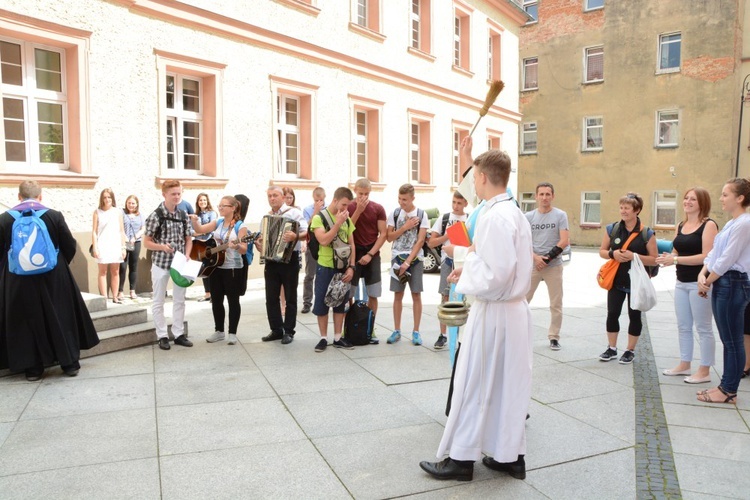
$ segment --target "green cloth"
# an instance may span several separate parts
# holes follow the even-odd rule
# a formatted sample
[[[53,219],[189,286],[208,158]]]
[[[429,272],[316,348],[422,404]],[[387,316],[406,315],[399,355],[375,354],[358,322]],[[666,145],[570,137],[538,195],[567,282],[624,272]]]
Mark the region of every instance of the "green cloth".
[[[328,246],[320,245],[319,249],[317,263],[324,267],[334,268],[333,257],[333,250],[330,244]],[[352,222],[351,218],[348,218],[345,224],[340,227],[338,233],[338,237],[343,241],[348,243],[351,236],[355,229],[354,223]],[[310,225],[310,229],[314,232],[316,228],[325,228],[320,214],[316,214],[313,218]],[[331,219],[335,222],[336,218],[326,209]]]

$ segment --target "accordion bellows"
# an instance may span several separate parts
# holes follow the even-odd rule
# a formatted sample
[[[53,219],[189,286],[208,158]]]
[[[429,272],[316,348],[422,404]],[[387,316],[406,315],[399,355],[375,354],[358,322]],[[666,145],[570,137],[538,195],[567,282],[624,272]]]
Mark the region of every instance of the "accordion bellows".
[[[267,215],[262,218],[260,231],[261,237],[261,263],[267,261],[285,263],[289,263],[297,241],[287,242],[283,241],[284,232],[291,231],[298,235],[299,231],[299,222],[279,215]]]

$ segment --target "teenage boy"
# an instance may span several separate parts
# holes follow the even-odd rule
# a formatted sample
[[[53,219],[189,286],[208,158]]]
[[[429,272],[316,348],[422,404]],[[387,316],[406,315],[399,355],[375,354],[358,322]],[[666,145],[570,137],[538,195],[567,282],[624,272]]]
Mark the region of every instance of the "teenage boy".
[[[146,229],[143,239],[143,244],[148,250],[152,250],[152,259],[151,274],[153,290],[153,301],[152,312],[157,336],[160,349],[166,350],[170,349],[164,306],[166,290],[170,277],[170,268],[176,250],[189,256],[192,246],[192,226],[186,212],[177,208],[182,196],[182,186],[179,180],[167,180],[162,185],[162,193],[164,200],[159,206],[146,220]],[[192,348],[193,344],[184,333],[185,294],[187,289],[174,284],[173,291],[173,317],[172,332],[175,339],[174,344]]]
[[[441,303],[445,302],[449,299],[450,289],[450,285],[447,280],[448,275],[453,271],[454,267],[453,259],[446,252],[446,247],[450,245],[449,238],[446,232],[447,228],[458,222],[465,222],[467,218],[465,211],[467,205],[467,201],[458,191],[454,191],[452,201],[452,212],[445,214],[436,221],[431,230],[429,239],[427,241],[428,247],[433,248],[442,245],[441,258],[441,271],[438,292],[441,296]],[[443,349],[447,341],[445,324],[440,323],[440,333],[438,338],[434,345],[434,349]]]
[[[527,303],[531,301],[539,284],[543,280],[547,287],[550,305],[551,319],[548,334],[550,349],[555,350],[560,350],[561,346],[559,342],[563,313],[563,266],[561,255],[563,251],[569,244],[569,231],[567,213],[551,205],[554,199],[554,186],[546,181],[537,185],[535,198],[538,208],[525,214],[531,226],[533,240],[534,264],[531,280],[531,286],[526,297]]]
[[[371,184],[367,178],[361,178],[356,181],[354,189],[356,200],[349,205],[348,209],[356,229],[354,235],[356,268],[352,282],[352,297],[355,294],[360,278],[364,278],[368,301],[368,306],[376,316],[378,307],[378,298],[382,295],[380,249],[387,239],[386,214],[383,206],[369,199]]]
[[[323,352],[328,346],[327,332],[328,326],[329,307],[325,303],[326,292],[335,274],[343,272],[342,282],[350,283],[355,272],[355,248],[352,234],[355,228],[347,209],[354,197],[350,189],[340,186],[334,193],[331,204],[313,217],[310,228],[319,244],[314,299],[313,314],[316,315],[321,338],[315,348],[315,352]],[[347,301],[343,300],[338,306],[333,307],[334,338],[333,345],[338,348],[353,349],[352,344],[342,336],[346,305]],[[345,270],[336,270],[334,262],[334,242],[337,238],[350,246],[349,265]],[[323,223],[323,216],[327,219],[329,230]]]
[[[305,252],[305,275],[303,283],[303,307],[300,313],[307,314],[312,310],[314,283],[317,264],[308,246]],[[325,207],[325,190],[321,187],[317,187],[312,191],[313,203],[303,209],[303,215],[306,222],[309,227],[314,216],[319,214],[321,210]]]
[[[387,344],[393,344],[401,339],[401,321],[404,293],[407,281],[412,295],[414,323],[413,325],[412,342],[416,347],[423,343],[419,332],[422,310],[421,293],[423,289],[423,247],[429,222],[425,212],[414,205],[414,187],[410,184],[404,184],[399,189],[398,201],[399,207],[393,213],[389,214],[387,224],[387,240],[393,243],[392,252],[390,290],[394,293],[393,313],[394,317],[394,330],[387,340]]]
[[[506,192],[511,162],[507,153],[491,149],[477,157],[474,163],[474,183],[477,195],[486,202],[475,230],[473,244],[469,247],[454,247],[454,258],[457,265],[448,281],[457,282],[456,292],[477,297],[462,334],[461,353],[457,358],[450,412],[437,453],[440,462],[421,462],[420,467],[437,479],[472,480],[474,461],[481,459],[486,467],[522,480],[526,476],[524,456],[526,452],[525,420],[530,402],[533,347],[532,316],[525,297],[529,289],[533,264],[533,251],[531,230],[524,216]]]

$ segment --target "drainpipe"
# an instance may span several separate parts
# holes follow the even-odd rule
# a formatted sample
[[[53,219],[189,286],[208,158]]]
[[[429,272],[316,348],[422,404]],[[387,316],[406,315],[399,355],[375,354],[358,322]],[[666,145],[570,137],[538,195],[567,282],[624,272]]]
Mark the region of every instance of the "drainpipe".
[[[744,77],[741,91],[740,102],[740,109],[739,126],[738,137],[737,152],[735,173],[735,177],[739,177],[740,146],[742,141],[741,139],[742,125],[742,120],[745,101],[750,97],[750,82],[748,82],[748,78],[750,78],[750,73]]]

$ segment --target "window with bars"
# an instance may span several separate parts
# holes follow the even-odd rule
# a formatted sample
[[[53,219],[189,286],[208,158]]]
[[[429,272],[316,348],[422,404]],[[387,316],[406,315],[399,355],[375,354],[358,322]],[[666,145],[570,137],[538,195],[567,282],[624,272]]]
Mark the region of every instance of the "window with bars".
[[[601,192],[582,192],[581,197],[581,224],[601,224]]]
[[[537,123],[535,122],[522,123],[521,144],[521,154],[533,154],[537,153]]]
[[[534,90],[538,89],[538,60],[537,57],[523,59],[523,68],[522,75],[523,79],[522,86],[522,90]]]
[[[679,110],[664,110],[657,111],[656,126],[656,147],[678,147],[679,143]]]
[[[653,225],[663,227],[674,227],[676,223],[677,213],[677,199],[678,193],[675,191],[654,191],[654,208],[655,206]]]
[[[202,146],[202,80],[193,76],[187,76],[174,73],[166,74],[166,139],[167,169],[175,171],[183,170],[200,172],[202,168],[201,156]]]
[[[584,129],[582,151],[603,151],[603,117],[585,117],[583,121]]]
[[[658,60],[657,72],[676,72],[680,70],[681,46],[681,33],[672,33],[670,34],[664,34],[659,36]]]
[[[61,49],[24,41],[0,38],[0,70],[2,78],[4,157],[8,165],[29,166],[49,166],[61,169],[68,169],[67,93],[65,74],[65,52]]]
[[[604,51],[603,47],[591,47],[585,49],[585,83],[598,82],[603,81],[604,77]]]

